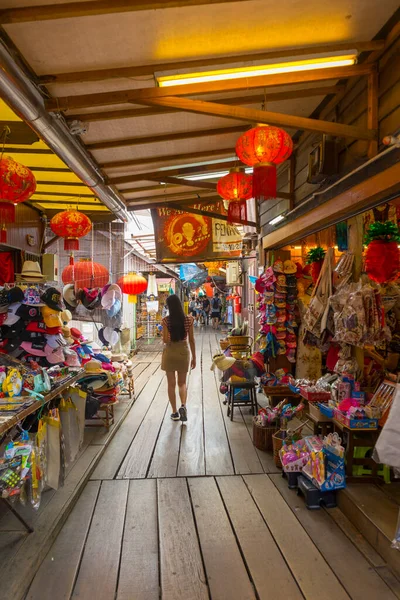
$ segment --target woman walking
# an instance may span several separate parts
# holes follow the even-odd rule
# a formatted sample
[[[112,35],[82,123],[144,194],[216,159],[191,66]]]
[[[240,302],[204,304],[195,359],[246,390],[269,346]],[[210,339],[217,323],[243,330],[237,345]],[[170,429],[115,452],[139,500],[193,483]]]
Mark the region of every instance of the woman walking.
[[[193,316],[185,316],[180,300],[177,295],[170,295],[167,299],[167,304],[169,311],[169,315],[162,320],[163,332],[163,342],[166,344],[163,351],[161,365],[161,369],[166,372],[168,384],[168,396],[172,410],[171,419],[175,421],[187,421],[187,411],[186,407],[187,395],[187,389],[186,380],[189,369],[189,364],[191,369],[196,368],[196,356],[193,325]],[[177,412],[176,403],[176,382],[178,383],[178,387],[181,406]],[[187,340],[189,340],[190,352],[188,347]]]

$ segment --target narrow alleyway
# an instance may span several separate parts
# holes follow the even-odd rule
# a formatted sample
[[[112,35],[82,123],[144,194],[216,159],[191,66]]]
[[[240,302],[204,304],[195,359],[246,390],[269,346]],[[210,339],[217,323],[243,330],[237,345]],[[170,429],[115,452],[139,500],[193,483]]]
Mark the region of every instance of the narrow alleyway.
[[[38,571],[27,596],[29,600],[61,600],[70,598],[84,600],[176,600],[207,599],[218,600],[275,599],[341,600],[347,598],[367,600],[379,598],[393,600],[397,597],[386,584],[382,574],[367,560],[368,544],[344,529],[345,518],[338,509],[310,512],[287,484],[274,465],[271,455],[255,450],[251,437],[251,416],[246,409],[236,409],[233,423],[228,419],[215,376],[210,369],[212,356],[217,350],[217,336],[210,330],[196,332],[198,365],[189,378],[188,422],[185,426],[170,420],[165,377],[159,366],[161,353],[141,352],[136,357],[136,372],[148,372],[148,380],[101,459],[73,510]]]

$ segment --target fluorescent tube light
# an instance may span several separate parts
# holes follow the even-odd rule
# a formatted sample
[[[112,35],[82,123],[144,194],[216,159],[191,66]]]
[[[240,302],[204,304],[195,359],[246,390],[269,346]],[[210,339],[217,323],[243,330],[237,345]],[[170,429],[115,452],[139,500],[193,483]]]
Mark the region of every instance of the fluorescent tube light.
[[[315,69],[324,69],[354,65],[357,59],[355,54],[350,54],[342,56],[335,56],[286,62],[275,64],[229,69],[196,73],[190,73],[167,76],[157,76],[157,82],[160,87],[168,87],[178,85],[182,85],[247,78],[265,75],[269,75],[307,71]]]
[[[267,224],[271,225],[275,225],[282,221],[285,218],[284,215],[279,215],[273,219]]]

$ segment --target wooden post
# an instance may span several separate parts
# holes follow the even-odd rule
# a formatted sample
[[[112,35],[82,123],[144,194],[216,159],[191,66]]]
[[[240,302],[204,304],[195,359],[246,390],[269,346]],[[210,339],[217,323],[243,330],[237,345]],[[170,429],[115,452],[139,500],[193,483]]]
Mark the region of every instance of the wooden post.
[[[296,156],[294,152],[289,159],[288,177],[289,191],[290,196],[289,201],[289,210],[293,210],[295,202],[295,178],[296,160]]]
[[[379,124],[378,113],[378,71],[376,65],[376,69],[368,75],[368,86],[367,90],[368,96],[368,115],[367,124],[369,129],[378,131]],[[368,151],[368,158],[371,158],[378,153],[378,139],[369,142]]]
[[[348,226],[348,250],[354,254],[353,273],[353,282],[359,282],[362,270],[363,235],[363,219],[362,215],[358,215],[347,220]],[[357,362],[362,373],[364,368],[364,349],[357,347],[353,347],[353,355]]]

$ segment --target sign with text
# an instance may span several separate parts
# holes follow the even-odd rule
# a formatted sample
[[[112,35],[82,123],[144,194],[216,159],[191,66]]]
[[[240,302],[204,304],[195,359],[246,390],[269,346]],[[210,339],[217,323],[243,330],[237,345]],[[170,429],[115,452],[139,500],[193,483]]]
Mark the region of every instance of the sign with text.
[[[165,206],[161,208],[151,210],[155,234],[157,261],[163,263],[181,263],[220,259],[227,259],[241,256],[242,238],[236,226],[229,224],[225,221],[198,214],[188,213]],[[193,204],[191,208],[213,213],[226,214],[222,202],[216,202],[208,205]]]

